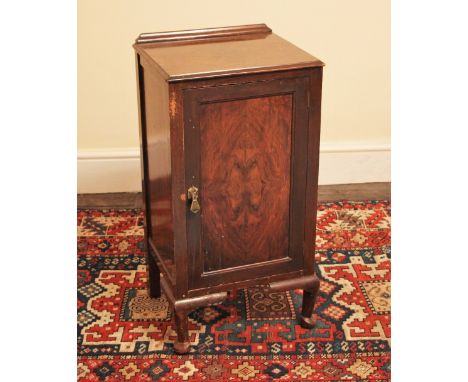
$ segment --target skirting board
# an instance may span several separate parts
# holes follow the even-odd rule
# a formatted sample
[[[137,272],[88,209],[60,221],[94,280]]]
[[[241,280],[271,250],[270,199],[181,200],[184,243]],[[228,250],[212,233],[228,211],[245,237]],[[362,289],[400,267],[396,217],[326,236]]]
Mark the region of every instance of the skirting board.
[[[390,182],[390,144],[331,144],[321,143],[319,184],[324,185],[381,182]],[[78,152],[78,193],[82,194],[87,193],[136,192],[141,191],[139,149],[125,149],[123,150],[84,150]]]

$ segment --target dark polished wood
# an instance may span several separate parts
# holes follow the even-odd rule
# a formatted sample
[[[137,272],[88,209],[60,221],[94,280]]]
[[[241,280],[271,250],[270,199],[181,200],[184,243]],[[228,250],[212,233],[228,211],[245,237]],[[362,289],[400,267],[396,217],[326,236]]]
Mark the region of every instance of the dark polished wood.
[[[145,71],[143,67],[139,69],[144,72],[145,85],[144,90],[145,94],[146,142],[147,146],[146,150],[148,163],[157,163],[157,166],[147,165],[147,173],[148,181],[146,186],[148,191],[148,205],[150,210],[151,228],[150,237],[164,264],[169,273],[170,280],[174,280],[174,229],[172,210],[171,152],[170,139],[170,129],[169,116],[167,112],[169,103],[168,86],[166,82],[150,71]]]
[[[172,42],[179,41],[184,42],[198,40],[226,38],[231,38],[238,36],[250,36],[260,34],[268,34],[272,32],[270,28],[264,24],[251,24],[253,25],[248,25],[225,27],[199,29],[180,31],[159,32],[153,33],[143,33],[136,39],[136,43],[153,43]]]
[[[287,257],[288,253],[290,178],[289,159],[291,155],[292,94],[253,98],[229,102],[212,102],[202,106],[200,119],[201,145],[201,204],[205,207],[201,216],[202,234],[202,250],[204,254],[203,272],[205,272]],[[221,120],[225,133],[219,134],[218,129]]]
[[[307,132],[307,90],[308,78],[305,72],[295,72],[295,79],[280,73],[256,76],[257,82],[250,82],[248,77],[240,78],[237,83],[216,81],[216,86],[185,90],[186,182],[199,187],[202,210],[201,214],[188,214],[189,232],[193,237],[193,243],[189,250],[188,258],[194,260],[190,288],[206,287],[234,281],[247,277],[257,277],[294,271],[302,266],[304,190],[305,172],[307,165],[306,155],[296,156],[296,166],[291,166],[292,151],[306,153],[306,141],[302,138]],[[221,122],[223,127],[223,134],[218,130]]]
[[[301,313],[300,322],[301,326],[308,328],[314,328],[316,321],[313,316],[313,309],[315,305],[316,298],[319,290],[320,282],[317,276],[314,274],[308,285],[304,286],[303,291],[303,301]]]
[[[175,322],[177,330],[177,340],[174,344],[174,348],[177,353],[181,354],[188,353],[190,348],[190,345],[188,329],[188,318],[187,311],[178,309],[175,309]]]
[[[161,275],[160,270],[155,259],[151,255],[151,251],[146,251],[147,255],[148,282],[148,288],[150,297],[157,298],[161,297],[160,277]]]
[[[314,272],[315,232],[320,124],[322,62],[272,33],[268,26],[258,25],[148,34],[141,35],[134,46],[137,55],[140,102],[140,115],[145,211],[148,223],[145,232],[148,250],[150,293],[157,297],[160,284],[175,311],[177,338],[174,348],[179,354],[189,351],[189,342],[187,314],[197,307],[222,301],[231,290],[263,283],[276,290],[302,288],[304,293],[301,323],[304,327],[312,327],[312,313],[319,282]]]
[[[139,110],[140,146],[140,156],[142,187],[142,208],[145,216],[144,223],[144,228],[145,238],[144,243],[146,255],[146,259],[148,266],[148,288],[150,296],[156,298],[161,297],[160,276],[160,270],[151,253],[150,247],[152,220],[150,208],[151,205],[149,173],[148,158],[147,125],[146,110],[145,81],[143,68],[140,62],[140,57],[136,55],[137,90]]]
[[[323,62],[273,33],[265,24],[256,24],[251,26],[241,26],[184,31],[143,34],[137,39],[134,47],[137,53],[148,61],[152,67],[156,71],[167,81],[171,82],[246,74],[280,71],[305,68],[322,67]]]

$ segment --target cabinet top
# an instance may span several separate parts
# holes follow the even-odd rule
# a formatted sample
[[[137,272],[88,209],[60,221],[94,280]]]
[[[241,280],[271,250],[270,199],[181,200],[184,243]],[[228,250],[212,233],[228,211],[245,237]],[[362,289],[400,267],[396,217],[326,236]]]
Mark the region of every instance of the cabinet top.
[[[155,67],[167,81],[176,81],[216,77],[231,75],[323,66],[321,61],[287,41],[272,33],[271,29],[264,24],[179,31],[141,34],[137,39],[134,45],[135,50]]]

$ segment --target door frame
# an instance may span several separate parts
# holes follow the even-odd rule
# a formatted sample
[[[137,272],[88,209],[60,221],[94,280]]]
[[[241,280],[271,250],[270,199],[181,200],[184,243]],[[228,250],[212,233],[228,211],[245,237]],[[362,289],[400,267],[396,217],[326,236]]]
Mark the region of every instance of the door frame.
[[[304,238],[306,195],[308,140],[309,118],[309,76],[298,73],[297,77],[290,76],[251,82],[242,82],[196,88],[183,89],[184,117],[184,137],[185,183],[187,188],[193,185],[201,189],[200,146],[202,144],[199,126],[199,111],[201,106],[206,103],[231,101],[254,98],[291,94],[293,102],[290,178],[291,183],[289,203],[289,241],[288,256],[278,259],[207,272],[204,271],[204,258],[201,239],[202,235],[201,214],[193,214],[187,206],[186,213],[187,249],[189,280],[189,289],[198,289],[222,284],[242,281],[284,273],[297,271],[303,269]]]

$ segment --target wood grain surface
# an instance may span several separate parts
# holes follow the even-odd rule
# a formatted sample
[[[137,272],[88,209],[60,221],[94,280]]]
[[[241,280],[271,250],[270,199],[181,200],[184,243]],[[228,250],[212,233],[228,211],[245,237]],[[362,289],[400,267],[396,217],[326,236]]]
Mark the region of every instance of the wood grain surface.
[[[205,254],[204,271],[209,271],[271,260],[286,257],[288,252],[290,178],[292,95],[275,96],[225,102],[210,103],[202,106],[200,118],[201,140],[201,203],[204,208],[202,214],[202,249]]]
[[[171,43],[177,42],[185,44],[190,42],[204,40],[202,41],[234,39],[243,36],[261,35],[270,34],[272,31],[266,24],[251,24],[249,25],[231,26],[227,27],[207,28],[187,30],[177,31],[168,31],[164,32],[144,33],[140,34],[136,40],[136,44]]]
[[[141,42],[134,45],[137,52],[143,57],[153,64],[155,70],[170,82],[194,79],[213,78],[238,74],[259,73],[294,69],[320,67],[324,65],[320,60],[273,33],[267,34],[255,34],[218,41],[212,38],[185,42],[163,43],[149,43]]]
[[[149,234],[154,245],[162,259],[162,266],[166,269],[171,281],[174,279],[174,233],[172,207],[171,155],[169,117],[168,112],[168,85],[161,77],[150,71],[144,71],[145,75],[144,97],[145,101],[145,117],[146,135],[145,139],[148,165],[147,170],[148,205],[151,223]]]
[[[187,187],[194,186],[200,188],[201,214],[187,213],[187,257],[193,263],[189,268],[191,289],[216,285],[222,283],[232,283],[268,275],[277,275],[301,270],[303,260],[305,189],[307,161],[307,123],[308,116],[307,97],[309,69],[293,72],[288,72],[246,76],[238,79],[236,84],[232,79],[223,83],[220,79],[210,81],[214,86],[192,87],[194,83],[187,83],[184,93],[184,139]],[[228,197],[233,198],[233,205],[210,207],[212,200],[205,199],[206,182],[212,182],[209,189],[224,187],[217,195],[211,193],[214,203],[222,203],[219,195],[229,193]],[[236,249],[242,248],[244,240],[249,240],[246,246],[253,246],[252,250],[241,255],[232,251],[227,256],[223,250],[225,237],[238,242]],[[207,213],[204,208],[216,208],[216,219],[209,228],[214,233],[207,236],[204,217]],[[228,186],[220,178],[206,177],[211,171],[230,179]],[[255,166],[248,162],[251,157],[235,162],[229,157],[240,158],[247,153],[253,157]],[[225,220],[226,208],[230,208],[240,215]],[[215,241],[221,230],[225,230],[214,247],[204,245]],[[212,151],[221,148],[225,151],[214,157]],[[260,183],[263,189],[259,200],[258,191]],[[267,236],[276,229],[280,234]],[[245,225],[245,232],[241,235],[241,224]],[[203,168],[216,165],[214,170]],[[257,159],[257,154],[266,156]],[[246,222],[241,223],[242,216]]]
[[[144,190],[148,226],[145,233],[153,258],[158,262],[150,264],[149,273],[150,295],[157,297],[160,293],[160,282],[175,311],[177,339],[173,347],[177,353],[189,352],[188,311],[218,301],[227,295],[227,291],[262,283],[273,285],[276,290],[303,288],[305,299],[300,323],[307,328],[312,325],[312,310],[318,287],[314,273],[314,245],[319,145],[322,62],[311,55],[271,32],[267,25],[256,25],[146,34],[141,35],[134,46],[138,59]],[[192,208],[186,192],[197,187],[201,210]],[[159,277],[158,266],[165,276]]]

